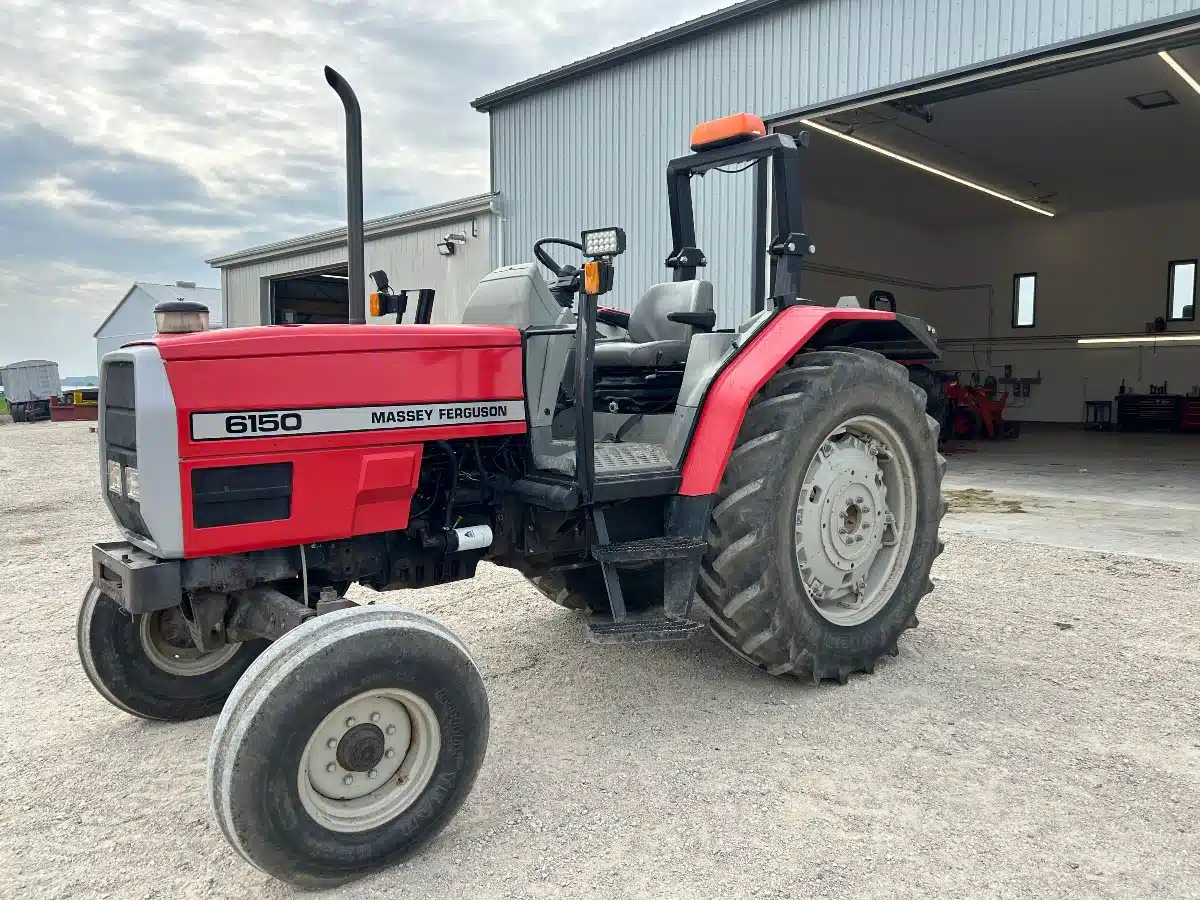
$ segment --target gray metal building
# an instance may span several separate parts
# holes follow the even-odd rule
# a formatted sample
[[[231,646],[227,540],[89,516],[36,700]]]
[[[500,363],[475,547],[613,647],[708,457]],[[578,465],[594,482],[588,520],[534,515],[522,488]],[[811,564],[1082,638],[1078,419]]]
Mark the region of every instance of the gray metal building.
[[[395,290],[433,288],[436,292],[433,321],[457,321],[472,289],[492,267],[494,255],[492,226],[493,196],[487,193],[365,222],[367,272],[383,268]],[[209,265],[220,268],[224,306],[223,321],[229,326],[315,322],[344,322],[347,316],[346,229],[341,228],[245,250],[208,260]],[[413,314],[415,300],[410,305],[409,320]]]
[[[759,114],[773,130],[812,135],[806,156],[807,228],[817,245],[802,292],[822,304],[882,287],[894,291],[903,308],[935,323],[944,336],[948,368],[1042,382],[1011,414],[1017,418],[1078,422],[1084,400],[1114,396],[1120,383],[1145,391],[1162,380],[1186,387],[1200,381],[1200,353],[1178,343],[1143,346],[1148,323],[1184,343],[1197,339],[1194,298],[1200,252],[1200,183],[1193,164],[1200,142],[1200,1],[1178,0],[750,0],[481,97],[473,105],[490,116],[492,189],[498,195],[498,263],[526,261],[537,237],[577,235],[581,229],[621,224],[630,236],[610,302],[629,309],[649,284],[669,278],[663,262],[670,248],[664,172],[667,161],[684,153],[695,124],[745,110]],[[763,291],[765,221],[754,215],[755,176],[710,174],[695,187],[699,244],[707,253],[722,326],[744,318],[753,291]],[[1097,335],[1115,343],[1092,347]]]
[[[214,289],[197,287],[194,282],[178,281],[171,285],[142,282],[136,282],[118,302],[95,331],[98,364],[105,354],[127,343],[152,336],[156,330],[154,307],[160,302],[176,300],[193,300],[204,304],[210,309],[210,327],[223,326],[223,304],[221,292]]]

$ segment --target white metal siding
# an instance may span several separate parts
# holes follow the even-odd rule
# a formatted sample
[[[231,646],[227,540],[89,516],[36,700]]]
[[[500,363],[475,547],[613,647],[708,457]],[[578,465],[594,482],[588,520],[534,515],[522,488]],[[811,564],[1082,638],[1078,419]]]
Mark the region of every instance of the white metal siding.
[[[155,303],[154,298],[136,286],[116,311],[96,334],[97,362],[107,353],[131,341],[147,337],[155,333],[155,321],[153,311]]]
[[[159,299],[139,286],[135,286],[119,306],[114,310],[95,335],[98,364],[105,354],[133,341],[149,337],[156,333],[156,324],[153,310]],[[220,327],[223,320],[223,310],[215,307],[212,297],[216,295],[215,291],[194,292],[186,289],[178,292],[166,286],[166,300],[171,294],[179,293],[208,304],[210,309],[210,321],[213,327]]]
[[[492,110],[494,190],[501,194],[503,265],[530,259],[533,240],[545,236],[575,236],[583,228],[620,225],[628,229],[630,250],[618,261],[617,286],[610,303],[628,308],[649,284],[668,278],[662,263],[670,249],[664,171],[668,159],[686,152],[691,128],[698,122],[746,110],[768,117],[905,82],[1199,9],[1198,0],[808,0],[743,21],[684,43],[505,103]],[[715,283],[722,326],[744,317],[750,282],[752,177],[747,173],[737,176],[713,174],[696,184],[699,242],[711,262],[704,275]],[[821,234],[813,235],[820,252]]]
[[[366,242],[366,270],[384,269],[394,290],[435,288],[434,322],[458,321],[469,294],[492,267],[490,216],[482,214],[462,221],[442,223],[434,227],[384,236]],[[222,284],[228,310],[229,326],[260,325],[262,279],[342,264],[348,257],[344,246],[222,269]],[[449,231],[467,234],[467,243],[457,246],[454,256],[444,257],[438,253],[436,245]],[[414,296],[410,301],[408,321],[416,308]]]

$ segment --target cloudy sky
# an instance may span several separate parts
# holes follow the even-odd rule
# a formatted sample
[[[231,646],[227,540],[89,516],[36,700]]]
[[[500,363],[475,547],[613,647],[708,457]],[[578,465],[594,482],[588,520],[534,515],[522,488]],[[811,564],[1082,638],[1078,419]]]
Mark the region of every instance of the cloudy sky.
[[[341,108],[322,78],[322,65],[334,65],[354,84],[364,108],[366,214],[374,217],[480,192],[487,189],[487,119],[468,105],[478,95],[728,4],[731,0],[323,0],[206,0],[1,0],[0,5],[0,364],[23,358],[55,358],[65,376],[95,373],[93,331],[133,281],[193,280],[204,286],[219,286],[219,278],[202,261],[223,252],[335,226],[343,222]]]

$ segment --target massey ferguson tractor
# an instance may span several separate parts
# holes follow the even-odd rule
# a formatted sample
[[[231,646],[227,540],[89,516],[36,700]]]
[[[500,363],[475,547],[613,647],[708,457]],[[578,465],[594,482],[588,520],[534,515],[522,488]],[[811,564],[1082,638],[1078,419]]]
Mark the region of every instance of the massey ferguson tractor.
[[[104,698],[135,717],[179,721],[220,713],[211,745],[208,782],[215,816],[231,845],[251,864],[279,879],[311,887],[340,883],[410,855],[446,824],[468,795],[485,754],[490,716],[484,682],[467,647],[435,619],[391,605],[360,604],[344,597],[351,584],[378,591],[432,586],[473,577],[481,560],[518,570],[546,598],[583,613],[596,643],[673,641],[707,630],[735,654],[771,675],[843,681],[898,653],[939,551],[942,461],[923,393],[895,360],[937,359],[933,331],[917,319],[865,308],[812,306],[797,295],[802,259],[813,250],[801,220],[800,166],[803,144],[744,114],[699,125],[685,154],[666,167],[673,246],[665,262],[671,280],[649,286],[628,314],[600,308],[627,240],[618,227],[537,242],[534,263],[500,268],[478,284],[459,324],[366,324],[359,112],[349,84],[328,68],[325,75],[345,104],[348,136],[350,324],[204,330],[204,311],[180,303],[158,310],[161,332],[103,357],[99,431],[103,495],[124,540],[93,545],[94,577],[77,619],[83,670]],[[771,162],[774,228],[771,295],[722,303],[743,310],[737,327],[719,328],[693,218],[691,180],[708,171]],[[375,312],[391,303],[385,288],[369,298]]]

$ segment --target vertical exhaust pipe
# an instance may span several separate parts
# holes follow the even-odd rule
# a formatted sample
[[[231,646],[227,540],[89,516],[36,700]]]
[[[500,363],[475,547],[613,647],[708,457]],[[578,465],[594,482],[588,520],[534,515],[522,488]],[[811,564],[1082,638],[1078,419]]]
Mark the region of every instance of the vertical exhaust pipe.
[[[348,229],[349,313],[348,320],[350,324],[363,324],[366,320],[365,250],[364,241],[361,112],[359,103],[353,90],[347,81],[331,67],[325,66],[324,71],[326,80],[339,96],[345,109],[346,132],[347,223]]]

